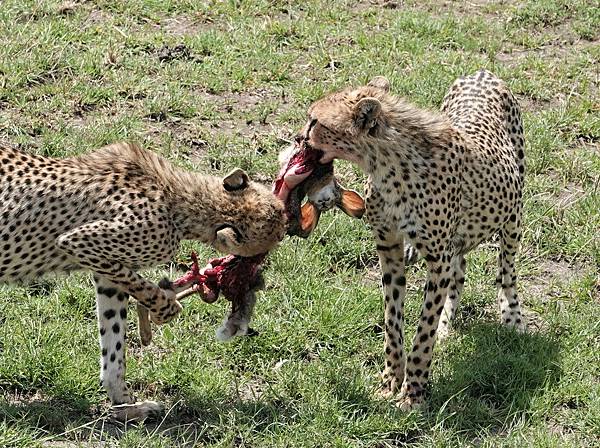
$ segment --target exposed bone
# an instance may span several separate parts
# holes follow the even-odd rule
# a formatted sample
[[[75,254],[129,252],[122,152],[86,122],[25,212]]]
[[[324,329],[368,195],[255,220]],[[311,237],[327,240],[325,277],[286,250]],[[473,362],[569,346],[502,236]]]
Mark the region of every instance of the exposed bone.
[[[152,333],[151,321],[149,315],[149,310],[138,302],[137,306],[138,322],[138,330],[141,344],[144,346],[150,345],[153,336]],[[194,285],[181,291],[176,294],[176,300],[180,301],[199,291],[198,285]],[[170,282],[166,279],[162,279],[158,286],[164,287],[168,287],[162,289],[170,289]],[[169,282],[169,287],[164,283]]]

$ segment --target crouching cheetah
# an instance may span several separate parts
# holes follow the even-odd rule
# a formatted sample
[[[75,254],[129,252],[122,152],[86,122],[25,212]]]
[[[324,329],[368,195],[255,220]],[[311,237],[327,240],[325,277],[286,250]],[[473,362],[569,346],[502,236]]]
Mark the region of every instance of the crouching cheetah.
[[[125,338],[128,295],[132,296],[149,311],[151,319],[158,324],[170,321],[181,309],[173,290],[163,289],[139,275],[135,271],[169,261],[175,254],[182,239],[195,239],[211,245],[222,252],[250,256],[268,251],[284,237],[286,225],[283,203],[265,187],[250,181],[242,170],[236,169],[223,179],[190,173],[177,168],[154,153],[126,143],[117,143],[82,156],[59,160],[28,154],[0,146],[0,282],[21,282],[52,272],[83,269],[92,271],[95,285],[101,349],[100,370],[101,380],[119,419],[141,419],[160,410],[160,404],[151,401],[135,403],[125,384]]]
[[[514,262],[521,234],[522,194],[524,178],[524,138],[519,106],[505,83],[489,72],[480,70],[475,75],[456,80],[444,100],[441,113],[422,110],[389,93],[389,81],[379,76],[365,86],[330,94],[309,107],[307,124],[296,138],[314,150],[321,152],[320,163],[330,163],[336,158],[349,160],[360,166],[369,176],[366,189],[366,218],[372,227],[382,270],[382,280],[385,303],[385,368],[383,374],[383,395],[392,396],[399,390],[398,405],[403,409],[410,409],[422,403],[436,338],[445,335],[456,310],[464,284],[465,254],[496,234],[500,237],[499,267],[496,282],[499,288],[498,301],[502,323],[523,330],[523,323],[517,294]],[[428,272],[420,318],[408,356],[404,352],[404,325],[403,308],[406,291],[404,244],[406,240],[427,261]]]

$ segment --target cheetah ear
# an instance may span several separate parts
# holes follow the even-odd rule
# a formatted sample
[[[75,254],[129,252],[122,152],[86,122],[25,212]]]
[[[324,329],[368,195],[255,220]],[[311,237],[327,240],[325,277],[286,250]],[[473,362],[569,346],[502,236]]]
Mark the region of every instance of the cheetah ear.
[[[306,202],[301,208],[300,212],[300,224],[303,234],[307,236],[313,231],[317,224],[320,216],[320,214],[316,207],[310,202]]]
[[[236,168],[233,170],[223,178],[223,184],[224,188],[228,191],[234,191],[243,189],[247,187],[249,182],[249,178],[247,174],[240,168]]]
[[[381,104],[376,98],[370,97],[361,99],[357,104],[355,111],[355,126],[358,130],[363,131],[371,129],[376,123],[382,109]]]
[[[338,205],[342,211],[348,215],[355,218],[361,218],[364,214],[366,209],[364,200],[357,192],[350,190],[346,190],[340,187],[341,193],[341,198],[339,201]]]
[[[387,93],[390,91],[390,83],[388,79],[382,76],[378,76],[374,78],[366,85],[373,87],[379,88]]]

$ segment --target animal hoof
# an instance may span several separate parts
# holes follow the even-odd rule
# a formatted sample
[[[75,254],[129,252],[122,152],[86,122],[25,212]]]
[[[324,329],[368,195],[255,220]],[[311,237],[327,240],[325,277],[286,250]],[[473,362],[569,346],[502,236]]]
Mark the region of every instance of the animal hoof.
[[[149,311],[143,305],[137,304],[138,322],[138,330],[140,338],[140,341],[143,346],[147,346],[151,344],[152,338],[152,330],[150,322]]]
[[[112,407],[112,418],[121,422],[142,422],[149,418],[152,419],[157,419],[164,413],[164,406],[158,402],[152,401],[144,401],[131,404],[116,405]]]

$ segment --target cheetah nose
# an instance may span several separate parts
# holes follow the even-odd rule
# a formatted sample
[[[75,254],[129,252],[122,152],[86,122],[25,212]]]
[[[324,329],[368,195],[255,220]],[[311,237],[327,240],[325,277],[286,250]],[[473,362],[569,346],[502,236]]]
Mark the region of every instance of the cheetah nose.
[[[303,135],[299,133],[300,134],[296,134],[295,138],[294,136],[294,140],[297,144],[301,144],[303,140]]]

